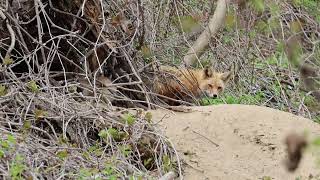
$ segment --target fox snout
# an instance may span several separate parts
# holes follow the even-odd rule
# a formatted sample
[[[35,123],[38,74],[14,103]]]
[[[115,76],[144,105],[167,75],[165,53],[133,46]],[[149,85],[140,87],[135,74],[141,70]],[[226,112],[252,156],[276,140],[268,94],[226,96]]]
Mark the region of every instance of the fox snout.
[[[204,95],[207,97],[212,98],[217,98],[218,96],[218,92],[206,91],[204,91]]]

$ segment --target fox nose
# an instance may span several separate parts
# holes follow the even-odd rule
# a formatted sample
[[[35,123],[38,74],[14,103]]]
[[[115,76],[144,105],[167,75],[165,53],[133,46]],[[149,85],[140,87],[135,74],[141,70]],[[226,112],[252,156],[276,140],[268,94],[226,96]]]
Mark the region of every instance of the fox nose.
[[[217,94],[213,94],[213,98],[217,98]]]

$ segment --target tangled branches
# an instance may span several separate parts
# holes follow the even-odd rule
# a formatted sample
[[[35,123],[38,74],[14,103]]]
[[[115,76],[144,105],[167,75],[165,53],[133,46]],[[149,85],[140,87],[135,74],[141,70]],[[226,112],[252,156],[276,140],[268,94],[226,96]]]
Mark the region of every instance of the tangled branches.
[[[144,108],[151,106],[151,102],[139,74],[144,67],[137,55],[138,50],[143,46],[144,41],[143,14],[141,1],[130,2],[126,1],[78,0],[29,0],[17,1],[13,0],[1,3],[0,16],[3,25],[0,29],[0,54],[1,58],[0,75],[0,102],[1,106],[0,111],[1,144],[8,144],[0,148],[0,174],[4,177],[16,177],[40,179],[79,178],[118,178],[159,176],[166,172],[178,167],[181,174],[180,163],[176,158],[176,153],[166,138],[155,127],[149,114],[144,114],[139,111],[128,112],[127,110],[113,106],[115,104],[125,107],[140,106]]]

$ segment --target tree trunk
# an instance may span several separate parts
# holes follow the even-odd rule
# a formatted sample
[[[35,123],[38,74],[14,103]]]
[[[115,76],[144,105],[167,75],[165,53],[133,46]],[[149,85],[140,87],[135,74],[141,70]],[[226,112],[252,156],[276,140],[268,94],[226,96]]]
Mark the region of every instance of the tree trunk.
[[[193,45],[188,51],[186,55],[184,57],[184,61],[185,65],[190,66],[194,65],[200,57],[206,50],[208,47],[210,38],[213,37],[222,26],[223,25],[226,13],[227,0],[218,0],[217,5],[215,12],[211,18],[210,18],[208,26],[201,34]]]

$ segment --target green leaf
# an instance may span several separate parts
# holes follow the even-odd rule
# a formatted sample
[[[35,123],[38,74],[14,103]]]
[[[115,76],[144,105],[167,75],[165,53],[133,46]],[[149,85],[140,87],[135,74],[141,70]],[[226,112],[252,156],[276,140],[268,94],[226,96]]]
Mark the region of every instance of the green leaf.
[[[8,138],[8,142],[11,144],[16,144],[16,140],[14,136],[10,134],[9,134],[7,138]]]
[[[117,141],[121,141],[123,139],[127,137],[127,133],[126,133],[122,131],[120,131],[114,128],[110,128],[106,130],[101,130],[98,135],[102,138],[107,138],[109,136],[115,140]]]
[[[5,153],[1,148],[0,150],[0,158],[3,158],[5,154]]]
[[[14,61],[13,60],[10,56],[7,55],[4,59],[3,62],[4,65],[8,65],[13,64]]]
[[[39,87],[36,83],[36,82],[32,80],[33,81],[29,81],[27,85],[28,89],[32,92],[35,93],[39,92]]]
[[[68,157],[68,151],[66,150],[62,150],[57,152],[57,157],[61,159],[62,160]]]
[[[85,159],[88,160],[90,159],[90,154],[86,151],[85,150],[82,154]]]
[[[4,96],[8,93],[6,87],[4,85],[0,85],[0,97],[3,96]]]
[[[24,159],[22,155],[18,154],[17,154],[15,158],[15,161],[18,162],[22,162]]]
[[[264,1],[265,0],[250,0],[250,5],[258,12],[263,12],[265,8]]]
[[[119,138],[119,131],[117,129],[113,128],[109,128],[108,131],[108,132],[111,136],[112,138],[117,139]]]
[[[99,137],[103,138],[107,138],[108,132],[107,130],[101,130],[98,135]]]
[[[9,173],[12,179],[22,179],[22,173],[26,170],[26,166],[23,163],[23,159],[24,159],[21,155],[17,154],[14,161],[10,164],[10,166]]]
[[[22,130],[26,131],[30,129],[31,127],[31,122],[26,120],[23,125],[23,126]]]
[[[2,148],[5,148],[3,149],[7,150],[11,147],[10,146],[8,142],[9,141],[2,141],[1,144]]]
[[[132,114],[128,113],[124,115],[123,118],[124,122],[130,126],[134,124],[136,120],[134,116]]]
[[[152,113],[151,112],[147,112],[145,115],[145,118],[148,123],[150,123],[152,120]]]
[[[104,152],[103,149],[99,148],[100,149],[96,149],[94,152],[94,155],[98,157],[102,156],[103,152]]]
[[[149,159],[144,159],[143,164],[146,168],[148,166],[152,163],[153,159],[153,158],[147,158]]]
[[[170,157],[168,155],[164,155],[162,159],[163,161],[164,170],[165,172],[169,172],[172,168],[172,165]]]
[[[22,174],[26,167],[24,166],[26,165],[21,164],[17,164],[13,163],[13,165],[12,163],[9,171],[10,175],[13,179],[17,179],[18,178],[20,179]]]
[[[124,145],[119,147],[122,153],[125,157],[129,156],[132,152],[132,149],[130,145]]]
[[[99,147],[95,145],[91,146],[88,148],[89,153],[90,152],[91,153],[97,150],[98,148],[99,150]]]

